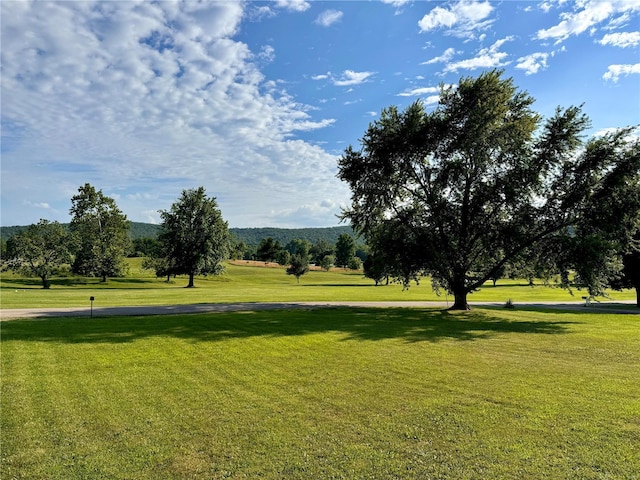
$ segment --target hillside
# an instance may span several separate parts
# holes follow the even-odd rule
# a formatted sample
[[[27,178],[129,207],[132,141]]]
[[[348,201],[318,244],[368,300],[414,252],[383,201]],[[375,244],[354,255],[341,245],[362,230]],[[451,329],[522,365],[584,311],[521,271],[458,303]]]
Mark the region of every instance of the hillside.
[[[280,242],[281,245],[285,245],[294,239],[304,239],[314,243],[320,240],[324,240],[332,244],[335,244],[339,236],[344,233],[355,235],[350,226],[339,226],[337,227],[289,229],[271,227],[259,228],[230,228],[230,233],[239,241],[243,242],[247,245],[258,245],[262,239],[270,237]],[[157,236],[159,229],[159,225],[137,222],[132,222],[130,233],[132,239],[145,238],[153,238]],[[26,226],[10,226],[0,228],[0,238],[4,241],[26,228]]]

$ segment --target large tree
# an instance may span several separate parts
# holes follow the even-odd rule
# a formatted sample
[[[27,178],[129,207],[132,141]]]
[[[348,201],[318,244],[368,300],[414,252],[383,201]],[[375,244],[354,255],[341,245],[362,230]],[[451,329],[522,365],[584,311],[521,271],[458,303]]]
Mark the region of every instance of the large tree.
[[[258,259],[265,262],[272,262],[275,260],[282,248],[278,240],[277,241],[270,237],[266,238],[263,238],[257,248],[256,254]]]
[[[533,97],[515,87],[512,80],[502,78],[502,72],[493,70],[474,78],[462,78],[457,86],[442,86],[438,106],[429,112],[421,102],[414,103],[401,112],[395,107],[384,109],[379,119],[369,126],[358,150],[349,145],[339,162],[339,178],[348,183],[352,193],[351,206],[342,214],[370,243],[381,230],[400,228],[404,233],[388,246],[403,255],[404,280],[418,274],[429,274],[437,285],[444,287],[455,297],[453,309],[468,309],[467,294],[481,287],[510,261],[523,255],[545,239],[566,232],[577,220],[591,197],[607,189],[606,177],[617,168],[615,156],[596,155],[593,148],[585,148],[581,136],[590,123],[579,107],[558,108],[553,116],[543,123],[540,115],[532,110]],[[394,236],[384,235],[385,240],[393,240]]]
[[[70,230],[78,241],[78,247],[75,253],[75,259],[72,265],[72,271],[76,274],[101,277],[104,283],[109,276],[115,277],[125,275],[127,266],[125,260],[126,254],[130,249],[131,241],[129,235],[130,222],[117,206],[115,200],[104,195],[101,190],[97,190],[88,183],[78,188],[78,194],[72,197]]]
[[[61,266],[70,262],[71,258],[70,249],[70,240],[67,230],[57,222],[51,222],[42,219],[37,224],[33,224],[11,238],[13,268],[19,271],[38,276],[41,280],[44,289],[50,288],[50,276],[58,271]]]
[[[347,267],[351,258],[355,255],[356,249],[355,242],[352,236],[346,233],[342,233],[338,238],[335,249],[335,261],[337,266],[345,268]]]
[[[616,167],[609,172],[603,180],[607,183],[607,188],[593,196],[590,200],[583,216],[576,225],[571,237],[564,241],[570,246],[567,267],[575,271],[578,285],[587,288],[590,295],[602,295],[607,287],[636,289],[637,304],[640,308],[640,141],[629,134],[629,129],[621,129],[592,142],[591,149],[600,157],[614,157]]]
[[[189,276],[188,287],[194,287],[194,275],[211,274],[216,275],[222,273],[224,269],[222,262],[228,258],[230,249],[230,239],[227,222],[223,220],[221,212],[218,208],[215,197],[207,197],[204,187],[194,189],[184,190],[179,198],[171,207],[169,211],[160,211],[162,222],[159,240],[166,255],[173,274],[185,274]]]

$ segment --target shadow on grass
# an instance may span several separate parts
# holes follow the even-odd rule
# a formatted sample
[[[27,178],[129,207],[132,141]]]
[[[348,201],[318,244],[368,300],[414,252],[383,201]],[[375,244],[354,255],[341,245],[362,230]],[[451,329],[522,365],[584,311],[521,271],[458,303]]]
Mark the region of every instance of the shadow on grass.
[[[506,319],[489,311],[467,312],[451,312],[432,309],[378,308],[339,308],[230,312],[199,314],[124,317],[103,317],[95,319],[57,318],[44,321],[14,320],[2,324],[2,342],[19,341],[37,341],[69,343],[125,343],[152,337],[171,337],[193,341],[207,342],[256,337],[271,337],[294,336],[328,333],[342,334],[344,340],[376,341],[390,339],[399,339],[409,342],[436,342],[444,340],[472,341],[504,334],[562,334],[567,332],[567,325],[573,323],[562,321],[523,321]]]
[[[58,277],[49,280],[50,286],[60,288],[84,286],[103,289],[113,289],[122,288],[122,284],[128,287],[132,285],[144,285],[157,284],[162,282],[162,280],[151,278],[134,278],[130,277],[118,278],[109,278],[106,282],[102,282],[100,278],[76,277],[66,277],[62,278]],[[3,278],[0,290],[7,289],[13,290],[16,289],[42,289],[42,280],[34,278]]]

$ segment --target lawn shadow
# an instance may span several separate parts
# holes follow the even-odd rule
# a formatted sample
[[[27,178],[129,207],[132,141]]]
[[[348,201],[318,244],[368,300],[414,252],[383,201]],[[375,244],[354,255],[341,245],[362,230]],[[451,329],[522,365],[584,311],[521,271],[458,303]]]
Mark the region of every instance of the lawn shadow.
[[[86,277],[56,277],[48,280],[52,288],[69,288],[82,286],[87,287],[103,289],[123,289],[122,284],[126,284],[128,288],[137,288],[130,286],[134,284],[143,285],[155,284],[159,283],[159,279],[149,278],[133,278],[129,277],[123,278],[108,278],[107,282],[102,282],[100,278]],[[17,289],[22,290],[43,289],[42,281],[37,278],[3,278],[0,286],[0,290],[13,290]]]
[[[211,342],[243,338],[297,336],[327,333],[342,335],[341,340],[377,341],[389,339],[399,339],[409,342],[437,342],[445,340],[470,341],[488,338],[503,334],[564,334],[572,322],[543,320],[535,321],[512,320],[488,311],[452,312],[434,309],[388,308],[311,307],[306,309],[232,312],[144,316],[84,318],[58,318],[43,320],[13,320],[2,324],[2,341],[37,341],[71,343],[125,343],[152,337],[164,336],[194,341]]]

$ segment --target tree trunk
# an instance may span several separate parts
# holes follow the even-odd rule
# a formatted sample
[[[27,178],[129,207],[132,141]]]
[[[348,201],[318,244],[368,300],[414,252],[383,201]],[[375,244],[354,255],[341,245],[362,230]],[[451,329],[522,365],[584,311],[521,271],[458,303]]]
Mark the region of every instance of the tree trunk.
[[[102,274],[102,278],[101,281],[102,283],[106,283],[107,281],[107,276],[106,274]]]
[[[451,310],[471,310],[467,302],[467,290],[462,290],[453,292],[454,296],[454,303],[450,309]]]
[[[189,276],[189,280],[188,284],[186,288],[193,288],[194,286],[194,273],[190,273]]]
[[[43,286],[43,289],[49,289],[50,287],[50,283],[47,279],[46,275],[42,275],[41,278]]]

